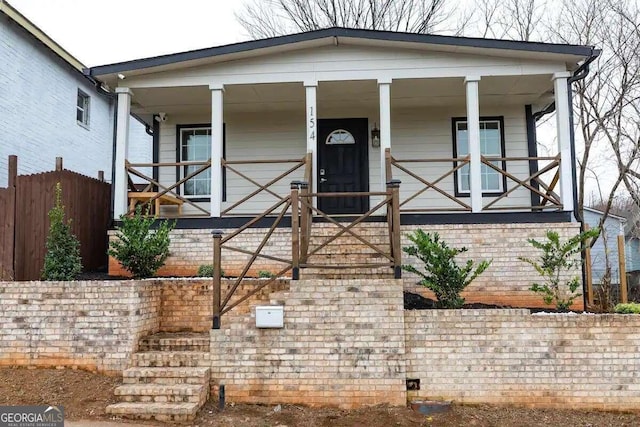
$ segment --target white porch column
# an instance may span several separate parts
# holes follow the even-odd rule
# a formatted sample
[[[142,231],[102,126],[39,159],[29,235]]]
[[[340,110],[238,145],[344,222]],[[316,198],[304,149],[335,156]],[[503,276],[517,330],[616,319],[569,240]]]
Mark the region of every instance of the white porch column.
[[[482,211],[483,201],[482,197],[481,166],[480,131],[479,126],[479,100],[478,89],[480,76],[468,76],[465,78],[466,94],[467,122],[467,130],[470,160],[470,193],[472,212],[476,213]]]
[[[223,192],[222,183],[222,166],[221,161],[223,154],[223,128],[224,124],[223,111],[223,100],[224,86],[221,84],[210,84],[211,96],[211,179],[210,217],[220,217],[222,208],[222,196]]]
[[[385,152],[387,148],[391,148],[391,127],[390,104],[390,93],[391,79],[378,79],[379,93],[380,115],[380,174],[381,178],[380,187],[380,191],[386,191],[386,167]]]
[[[571,151],[570,128],[570,115],[572,113],[568,97],[568,79],[570,76],[570,72],[557,72],[553,76],[555,98],[557,129],[557,137],[560,156],[561,160],[560,165],[560,194],[564,211],[571,211],[574,209],[573,202],[573,191],[572,172]]]
[[[306,144],[307,152],[312,153],[312,185],[311,190],[313,193],[317,193],[318,183],[317,184],[318,168],[317,149],[318,129],[317,106],[317,81],[305,81],[304,83],[306,98],[306,132],[307,140]],[[315,206],[317,199],[313,199]]]
[[[115,89],[117,96],[116,125],[116,147],[114,167],[114,180],[113,184],[114,198],[114,218],[117,219],[128,212],[128,198],[127,194],[128,188],[128,184],[127,173],[125,169],[125,163],[128,156],[131,99],[133,94],[129,88],[119,87]]]

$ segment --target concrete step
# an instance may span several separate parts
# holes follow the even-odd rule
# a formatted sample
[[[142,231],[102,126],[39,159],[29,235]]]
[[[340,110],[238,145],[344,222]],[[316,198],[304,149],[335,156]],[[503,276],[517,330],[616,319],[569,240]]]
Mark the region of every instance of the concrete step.
[[[185,403],[192,402],[201,405],[205,403],[208,398],[208,387],[203,384],[199,385],[193,384],[176,384],[172,385],[150,384],[131,384],[118,386],[115,390],[115,395],[119,397],[122,402],[147,402],[170,403]]]
[[[208,332],[202,333],[192,333],[188,332],[182,333],[168,333],[159,333],[142,338],[139,342],[139,351],[191,351],[208,352],[210,341]]]
[[[182,422],[193,421],[199,408],[198,403],[189,402],[185,403],[155,403],[133,402],[123,402],[107,406],[106,413],[114,415],[121,416],[125,418],[150,420],[165,421],[175,421]]]
[[[185,351],[145,351],[133,354],[132,358],[134,366],[139,367],[197,367],[199,366],[204,367],[209,366],[209,352]]]
[[[167,385],[178,384],[201,384],[208,383],[210,378],[210,368],[200,367],[135,367],[126,369],[123,373],[123,384],[163,384]]]

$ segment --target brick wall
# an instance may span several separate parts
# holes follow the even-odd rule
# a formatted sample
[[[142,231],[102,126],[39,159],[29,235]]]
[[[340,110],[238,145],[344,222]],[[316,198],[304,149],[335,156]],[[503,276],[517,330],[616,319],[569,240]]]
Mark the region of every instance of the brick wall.
[[[518,259],[519,256],[536,257],[538,253],[527,242],[528,238],[543,239],[547,230],[555,230],[564,239],[579,233],[579,225],[571,223],[516,224],[464,224],[403,226],[402,246],[410,244],[407,235],[418,228],[431,232],[438,232],[445,241],[454,247],[466,246],[470,251],[459,256],[460,261],[491,259],[493,264],[469,286],[463,296],[470,302],[506,305],[517,307],[545,307],[541,297],[529,291],[530,284],[538,276],[533,268]],[[199,266],[212,263],[212,244],[211,229],[183,229],[171,231],[171,254],[165,266],[157,273],[162,276],[184,276],[195,275]],[[290,260],[291,236],[288,228],[277,229],[262,253]],[[251,250],[256,248],[267,230],[261,228],[249,229],[228,243],[232,246]],[[224,249],[222,265],[226,275],[238,275],[250,256]],[[417,284],[418,278],[408,273],[402,273],[405,289],[433,299],[433,294]],[[248,274],[256,277],[261,269],[274,273],[282,269],[282,264],[265,259],[258,259]],[[374,233],[386,233],[386,225],[373,223],[365,227],[358,231],[369,238]],[[114,259],[110,258],[109,272],[113,275],[127,275]],[[423,268],[413,259],[403,255],[403,264],[414,263],[418,269]],[[572,308],[579,310],[583,308],[583,299],[579,297]],[[327,224],[313,224],[315,233]],[[582,277],[579,268],[573,274]],[[225,234],[235,230],[224,230]],[[109,234],[113,239],[113,231]]]
[[[157,280],[162,284],[160,320],[160,330],[167,332],[179,332],[183,331],[198,332],[210,331],[212,324],[212,314],[213,288],[211,279],[187,279]],[[268,295],[272,292],[289,288],[287,279],[279,279],[265,287],[247,302],[236,308],[234,312],[246,312],[251,302],[268,299]],[[267,279],[245,279],[237,288],[232,299],[231,303],[250,292]],[[236,281],[232,279],[223,279],[221,292],[223,299]]]
[[[637,348],[640,337],[640,316],[618,315],[531,314],[526,310],[438,310],[434,311],[406,311],[405,322],[407,378],[421,379],[421,390],[408,392],[410,398],[444,399],[467,403],[487,403],[550,407],[563,407],[616,410],[637,410],[640,404],[640,384],[637,379],[640,363]]]
[[[30,366],[53,367],[59,366],[74,367],[108,373],[118,373],[128,366],[131,354],[135,350],[140,337],[158,330],[161,289],[151,281],[80,281],[76,282],[0,282],[0,366]]]
[[[377,280],[363,281],[335,280],[320,282],[305,280],[292,282],[290,291],[272,295],[272,300],[282,300],[285,304],[285,327],[281,329],[256,329],[255,314],[239,314],[232,311],[223,321],[223,329],[211,331],[211,352],[212,378],[225,385],[226,396],[229,401],[259,403],[296,403],[315,406],[324,405],[347,407],[381,404],[402,405],[406,403],[404,358],[403,299],[398,284],[391,280]]]
[[[402,247],[410,244],[407,234],[420,227],[426,232],[438,232],[443,240],[453,247],[468,247],[468,252],[459,255],[458,259],[462,262],[471,259],[477,262],[481,260],[492,260],[490,267],[470,284],[462,295],[468,302],[474,302],[504,305],[515,307],[545,307],[542,297],[528,290],[532,282],[540,277],[530,265],[520,261],[518,257],[536,258],[540,253],[526,241],[530,238],[544,240],[547,229],[557,231],[562,239],[567,239],[579,233],[579,223],[550,223],[532,224],[520,223],[518,224],[471,224],[408,226],[403,227]],[[425,288],[416,284],[418,277],[408,273],[402,273],[406,290],[417,293],[430,298],[434,298],[433,294]],[[403,254],[403,263],[412,264],[421,271],[423,267],[416,259]],[[573,309],[580,310],[584,309],[582,296],[574,301]],[[563,276],[567,280],[574,276],[582,277],[580,268]]]
[[[158,276],[192,276],[196,274],[200,265],[212,264],[213,244],[211,233],[212,229],[173,229],[170,235],[171,239],[170,254],[165,264],[158,272]],[[286,228],[278,228],[266,245],[262,253],[287,259],[291,259],[291,230]],[[231,246],[247,250],[253,250],[257,248],[268,229],[258,228],[250,228],[229,242]],[[229,276],[238,276],[251,256],[229,250],[223,250],[223,259],[222,264],[225,274]],[[260,270],[269,271],[274,274],[283,269],[285,265],[269,260],[258,258],[249,272],[249,276],[257,277]],[[109,261],[109,274],[116,276],[128,276],[128,274],[111,255]],[[115,230],[109,232],[109,239],[115,239]],[[231,233],[236,229],[224,229],[224,235]]]

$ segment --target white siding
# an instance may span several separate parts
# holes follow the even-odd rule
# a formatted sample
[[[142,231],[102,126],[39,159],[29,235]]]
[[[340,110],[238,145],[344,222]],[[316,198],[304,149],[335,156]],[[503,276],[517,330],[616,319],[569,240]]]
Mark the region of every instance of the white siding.
[[[51,52],[4,15],[0,13],[0,188],[7,185],[7,157],[13,154],[19,157],[19,174],[28,174],[51,170],[55,167],[55,157],[63,157],[65,168],[93,177],[101,170],[105,172],[105,179],[111,181],[113,138],[113,105],[109,98],[97,93],[93,85],[76,70]],[[131,134],[131,151],[136,159],[151,159],[151,137],[144,132],[144,126],[132,119]],[[90,95],[90,121],[88,129],[76,123],[76,99],[78,88]]]
[[[305,153],[305,137],[304,110],[302,106],[299,110],[293,111],[254,113],[225,113],[226,133],[226,159],[231,160],[302,158]],[[464,116],[465,107],[455,108],[420,108],[392,111],[392,154],[399,159],[434,158],[452,158],[453,152],[451,117]],[[527,148],[524,106],[481,107],[481,116],[504,116],[506,156],[527,156]],[[175,116],[161,125],[160,162],[176,162],[176,124],[208,123],[210,120],[206,114],[186,116]],[[379,123],[377,105],[355,107],[346,109],[324,108],[320,105],[319,118],[334,118],[365,117],[369,119],[369,128],[375,122]],[[258,187],[227,170],[227,200],[223,205],[223,210]],[[265,165],[233,166],[262,184],[277,176],[289,166],[266,164]],[[406,206],[416,208],[450,208],[455,206],[450,200],[431,189]],[[452,163],[447,162],[427,165],[409,163],[407,167],[430,182],[452,168]],[[276,201],[275,197],[264,192],[232,211],[237,214],[249,214],[261,212]],[[380,191],[380,148],[372,148],[368,140],[370,191]],[[394,170],[394,177],[402,180],[401,201],[422,187],[417,181],[398,170]],[[528,206],[530,202],[529,192],[521,188],[509,196],[502,205]],[[290,180],[302,179],[302,168],[272,187],[277,194],[288,194]],[[507,163],[507,170],[522,179],[529,177],[527,161]],[[161,170],[160,181],[167,186],[176,181],[176,167],[166,167]],[[453,194],[454,179],[452,174],[438,185],[446,192]],[[185,207],[185,213],[198,213],[191,208]],[[507,188],[511,188],[515,183],[507,181]],[[485,205],[492,199],[485,196]],[[202,207],[208,210],[208,204],[203,202]],[[370,205],[377,203],[375,198]]]
[[[128,78],[127,85],[139,87],[206,86],[213,82],[225,84],[247,84],[304,81],[308,80],[327,81],[362,80],[384,78],[402,79],[413,78],[463,77],[469,74],[485,76],[540,74],[549,74],[560,71],[566,71],[566,65],[561,62],[551,62],[493,57],[486,55],[467,55],[438,52],[429,52],[406,49],[387,49],[368,47],[358,47],[341,45],[301,50],[221,63],[182,70],[161,72]]]

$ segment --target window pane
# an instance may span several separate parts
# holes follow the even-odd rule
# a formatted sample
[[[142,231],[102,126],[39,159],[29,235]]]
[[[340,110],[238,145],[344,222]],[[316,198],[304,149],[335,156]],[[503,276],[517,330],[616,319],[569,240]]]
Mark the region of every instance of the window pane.
[[[459,170],[459,191],[464,192],[468,192],[470,189],[470,176],[469,167],[470,166],[466,165]]]
[[[498,157],[502,157],[502,144],[499,121],[490,120],[488,121],[480,121],[479,125],[480,131],[480,148],[481,154],[485,156]],[[481,182],[483,191],[502,191],[501,174],[485,165],[481,165]],[[458,158],[469,154],[467,122],[456,122],[456,146]],[[460,169],[458,175],[458,189],[462,192],[468,192],[470,188],[469,166],[467,165]],[[494,162],[500,169],[503,165],[499,162]]]
[[[211,142],[210,129],[201,128],[203,129],[186,129],[181,131],[181,161],[207,161],[211,156]],[[185,196],[210,196],[210,170],[206,170],[186,181],[183,187]],[[200,169],[203,165],[192,165],[183,167],[183,173],[182,178]]]
[[[77,117],[76,117],[78,122],[84,122],[84,115],[82,110],[78,109],[77,112]]]

